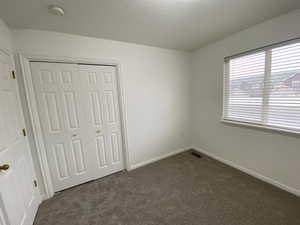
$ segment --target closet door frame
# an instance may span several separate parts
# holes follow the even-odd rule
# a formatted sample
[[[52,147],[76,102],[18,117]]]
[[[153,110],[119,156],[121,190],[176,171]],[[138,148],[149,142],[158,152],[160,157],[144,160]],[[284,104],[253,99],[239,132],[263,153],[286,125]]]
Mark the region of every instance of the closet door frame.
[[[17,53],[15,56],[16,62],[16,66],[19,73],[22,74],[26,96],[21,96],[22,100],[27,102],[29,114],[31,121],[31,125],[32,127],[34,140],[29,140],[36,143],[37,149],[37,153],[45,186],[46,195],[44,199],[50,198],[54,195],[54,191],[48,162],[47,159],[45,145],[40,122],[35,94],[34,89],[32,76],[30,67],[30,63],[38,61],[39,62],[60,63],[79,64],[98,65],[115,66],[116,68],[117,87],[120,115],[121,130],[121,134],[123,154],[124,166],[126,170],[130,170],[130,165],[129,160],[127,130],[126,120],[125,95],[123,82],[121,70],[121,63],[113,60],[93,59],[79,58],[57,57],[40,56]]]

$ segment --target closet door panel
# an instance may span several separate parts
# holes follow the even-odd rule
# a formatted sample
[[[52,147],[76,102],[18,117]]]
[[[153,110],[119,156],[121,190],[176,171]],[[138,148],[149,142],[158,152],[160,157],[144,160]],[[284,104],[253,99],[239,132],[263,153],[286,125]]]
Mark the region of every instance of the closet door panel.
[[[79,79],[78,69],[76,64],[51,63],[43,62],[32,62],[31,65],[33,80],[42,130],[46,147],[47,156],[55,191],[59,191],[90,180],[94,179],[93,170],[94,170],[92,162],[93,157],[89,152],[87,140],[87,122],[84,109],[82,103],[84,100],[82,96],[82,86]]]
[[[97,153],[97,169],[94,176],[99,177],[104,176],[124,169],[122,149],[121,134],[120,117],[117,88],[116,68],[112,66],[79,65],[80,76],[87,92],[86,96],[87,100],[86,108],[88,109],[89,113],[87,113],[89,125],[91,149]]]

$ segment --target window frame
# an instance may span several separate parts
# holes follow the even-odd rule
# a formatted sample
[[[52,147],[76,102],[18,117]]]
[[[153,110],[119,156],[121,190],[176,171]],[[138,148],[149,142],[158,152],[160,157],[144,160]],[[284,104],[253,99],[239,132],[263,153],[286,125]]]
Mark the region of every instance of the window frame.
[[[222,113],[221,122],[227,124],[239,125],[256,128],[267,130],[282,132],[292,134],[300,135],[300,129],[294,129],[281,126],[271,125],[266,124],[268,114],[263,112],[268,111],[269,104],[268,103],[270,95],[270,90],[266,88],[263,89],[262,104],[262,120],[258,123],[239,120],[234,120],[227,117],[228,102],[228,98],[226,95],[226,89],[228,88],[230,80],[229,78],[230,76],[229,72],[230,66],[229,61],[233,59],[261,52],[265,52],[265,68],[264,81],[268,83],[271,78],[272,54],[272,49],[284,46],[291,44],[300,43],[300,37],[276,43],[240,53],[230,56],[224,58],[223,69],[223,80]]]

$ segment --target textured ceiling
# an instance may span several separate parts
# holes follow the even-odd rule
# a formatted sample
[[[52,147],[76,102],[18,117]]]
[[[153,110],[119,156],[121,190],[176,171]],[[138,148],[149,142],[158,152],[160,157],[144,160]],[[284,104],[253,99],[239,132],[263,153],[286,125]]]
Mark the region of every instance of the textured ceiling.
[[[294,9],[300,8],[300,0],[0,0],[0,17],[13,28],[23,28],[47,30],[95,37],[142,44],[181,50],[194,50],[209,43],[225,37],[233,33],[271,18],[288,12]],[[49,14],[47,8],[51,4],[59,4],[65,9],[66,14],[62,17]]]

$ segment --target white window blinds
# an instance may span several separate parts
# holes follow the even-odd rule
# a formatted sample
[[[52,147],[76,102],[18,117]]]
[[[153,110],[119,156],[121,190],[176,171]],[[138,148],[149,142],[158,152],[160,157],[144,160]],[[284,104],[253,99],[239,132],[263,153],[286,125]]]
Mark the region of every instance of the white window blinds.
[[[291,43],[289,42],[284,44],[269,46],[260,50],[227,59],[225,61],[224,93],[223,112],[223,119],[227,121],[245,122],[250,124],[262,126],[275,129],[281,129],[290,131],[300,133],[300,41]]]

